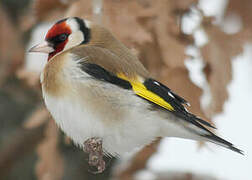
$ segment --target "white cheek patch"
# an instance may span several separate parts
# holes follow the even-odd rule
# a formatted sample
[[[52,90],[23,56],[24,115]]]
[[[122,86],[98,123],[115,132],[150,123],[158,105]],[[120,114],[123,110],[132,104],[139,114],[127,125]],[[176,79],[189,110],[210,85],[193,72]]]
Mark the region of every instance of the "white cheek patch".
[[[80,44],[84,41],[84,36],[82,32],[78,30],[79,31],[74,32],[68,36],[68,41],[64,49],[65,50],[71,48]]]
[[[74,32],[79,30],[79,25],[75,19],[73,18],[69,18],[66,22],[67,25],[69,25],[73,33]]]
[[[91,22],[87,20],[83,20],[86,26],[86,27],[90,29],[92,24]]]

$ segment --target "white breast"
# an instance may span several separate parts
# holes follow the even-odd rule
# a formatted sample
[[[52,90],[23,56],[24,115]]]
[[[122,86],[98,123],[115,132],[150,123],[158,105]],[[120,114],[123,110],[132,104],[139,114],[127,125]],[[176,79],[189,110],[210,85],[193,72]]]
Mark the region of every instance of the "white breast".
[[[122,117],[113,116],[114,111],[110,111],[106,113],[104,111],[103,117],[95,113],[94,109],[90,109],[87,102],[86,105],[82,101],[81,103],[76,99],[68,99],[68,97],[62,98],[56,98],[44,93],[44,99],[47,107],[51,113],[56,122],[60,127],[66,134],[67,136],[71,137],[74,142],[82,147],[84,141],[91,137],[99,137],[103,138],[103,145],[106,151],[113,155],[121,154],[132,151],[135,147],[140,147],[149,143],[157,137],[160,136],[160,122],[156,119],[154,115],[149,116],[146,113],[139,111],[139,106],[134,108],[132,107],[126,107],[128,110],[126,115]],[[114,119],[109,120],[106,118],[114,118]],[[101,112],[96,112],[99,114]]]

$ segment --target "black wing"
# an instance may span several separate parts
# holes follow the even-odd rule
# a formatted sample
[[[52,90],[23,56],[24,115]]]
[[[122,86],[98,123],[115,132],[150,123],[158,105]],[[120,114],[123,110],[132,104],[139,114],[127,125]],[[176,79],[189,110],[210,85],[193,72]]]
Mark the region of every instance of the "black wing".
[[[183,104],[189,105],[189,103],[184,99],[173,92],[167,87],[161,83],[155,80],[151,79],[146,79],[148,80],[145,80],[144,84],[147,89],[158,95],[170,104],[174,109],[174,111],[170,111],[174,114],[179,117],[192,123],[197,126],[199,126],[200,125],[196,122],[199,122],[209,127],[214,128],[211,124],[201,119],[189,112],[187,110],[184,106]]]

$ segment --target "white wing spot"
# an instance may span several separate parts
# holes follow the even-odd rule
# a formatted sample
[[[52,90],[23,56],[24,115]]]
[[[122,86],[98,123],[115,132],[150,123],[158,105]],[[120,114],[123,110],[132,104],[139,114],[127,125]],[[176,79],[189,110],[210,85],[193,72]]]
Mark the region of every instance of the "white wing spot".
[[[157,82],[155,81],[154,80],[154,84],[158,85],[159,86],[161,85]]]
[[[189,112],[185,106],[184,108],[186,112]]]
[[[186,102],[185,104],[190,107],[191,106],[189,102]]]
[[[168,92],[168,95],[175,99],[175,98],[171,92]]]

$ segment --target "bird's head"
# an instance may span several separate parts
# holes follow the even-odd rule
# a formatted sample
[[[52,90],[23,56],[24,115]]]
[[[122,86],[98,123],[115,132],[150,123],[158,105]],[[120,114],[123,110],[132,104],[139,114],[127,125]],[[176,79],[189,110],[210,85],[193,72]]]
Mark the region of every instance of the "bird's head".
[[[44,42],[33,47],[28,51],[31,52],[38,52],[47,53],[49,54],[48,59],[49,60],[57,54],[65,51],[71,48],[78,46],[82,44],[88,43],[90,39],[90,35],[89,22],[80,18],[76,17],[73,17],[69,18],[63,19],[55,23],[49,30],[46,35],[45,40]]]

